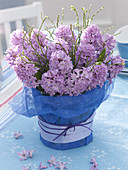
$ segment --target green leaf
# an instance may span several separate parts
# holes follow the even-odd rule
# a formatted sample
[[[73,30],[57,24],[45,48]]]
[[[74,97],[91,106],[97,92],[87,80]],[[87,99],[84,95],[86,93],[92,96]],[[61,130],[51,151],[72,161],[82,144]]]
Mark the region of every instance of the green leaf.
[[[96,65],[101,65],[102,64],[101,60],[100,62],[96,62]]]
[[[97,60],[97,62],[103,62],[104,58],[105,60],[105,55],[106,49],[103,49]]]
[[[38,71],[35,75],[35,77],[38,79],[36,80],[41,80],[42,76],[42,73],[39,69]]]

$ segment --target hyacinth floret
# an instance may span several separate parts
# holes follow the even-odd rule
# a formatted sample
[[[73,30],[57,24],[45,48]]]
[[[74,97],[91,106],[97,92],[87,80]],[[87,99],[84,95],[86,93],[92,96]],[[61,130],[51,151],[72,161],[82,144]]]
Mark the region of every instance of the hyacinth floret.
[[[58,38],[64,39],[68,44],[70,48],[72,47],[73,43],[76,39],[76,36],[74,32],[73,33],[69,25],[60,25],[60,27],[58,27],[55,31],[55,36]]]
[[[108,81],[109,79],[111,83],[112,81],[112,79],[116,77],[119,72],[124,68],[125,62],[119,55],[115,56],[111,55],[109,56],[105,59],[104,63],[106,63],[108,70],[109,76],[108,77]]]
[[[32,88],[32,87],[35,88],[38,86],[37,79],[34,75],[37,73],[38,69],[34,64],[26,64],[25,61],[23,61],[19,56],[15,62],[14,70],[16,73],[18,77],[24,84],[24,86],[26,86]]]
[[[17,30],[12,32],[10,35],[10,43],[13,47],[13,44],[15,46],[24,44],[23,43],[23,41],[24,33],[22,29],[17,29]]]
[[[36,28],[35,30],[34,28],[31,34],[31,41],[33,45],[35,48],[39,48],[39,43],[41,47],[45,47],[48,43],[48,40],[46,38],[47,35],[42,31]]]
[[[81,43],[84,44],[92,44],[94,46],[95,50],[96,51],[100,51],[102,50],[102,46],[101,48],[103,42],[102,39],[101,31],[100,30],[98,26],[94,24],[92,25],[91,25],[84,30],[81,36]]]
[[[56,93],[60,93],[60,95],[62,95],[64,90],[64,79],[63,75],[59,74],[58,75],[58,71],[57,69],[55,70],[50,70],[43,74],[42,77],[42,79],[38,82],[40,83],[42,88],[44,89],[46,93],[50,94],[50,96],[52,96],[56,94]]]
[[[90,88],[92,89],[97,87],[98,84],[101,88],[102,87],[104,83],[107,78],[107,74],[108,70],[107,66],[103,63],[102,63],[100,64],[99,64],[92,66],[92,82]]]
[[[114,36],[107,33],[102,35],[103,44],[103,48],[107,49],[106,50],[106,55],[110,55],[111,53],[111,52],[115,46],[116,42],[116,39],[115,41]]]
[[[58,50],[62,50],[63,51],[67,54],[68,54],[69,47],[68,43],[64,40],[60,38],[56,38],[56,39],[49,43],[47,51],[47,57],[50,61],[51,54],[56,51]]]
[[[57,69],[60,73],[61,74],[66,74],[70,73],[73,68],[73,63],[72,65],[71,59],[65,52],[60,50],[61,51],[56,51],[51,54],[51,57],[49,61],[49,68],[50,70],[54,70]]]
[[[94,46],[90,44],[81,44],[78,48],[76,52],[76,59],[78,63],[79,66],[82,66],[94,64],[97,60],[97,57]]]
[[[17,57],[18,57],[18,46],[14,47],[16,46],[11,46],[13,47],[8,48],[6,52],[5,58],[8,62],[10,66],[13,66]]]
[[[72,72],[71,75],[66,81],[67,85],[68,84],[65,88],[68,95],[69,94],[71,96],[75,95],[76,96],[77,96],[82,93],[86,91],[89,91],[92,77],[92,72],[91,74],[90,68],[86,68],[84,67],[80,69],[77,68],[73,70],[73,74]]]

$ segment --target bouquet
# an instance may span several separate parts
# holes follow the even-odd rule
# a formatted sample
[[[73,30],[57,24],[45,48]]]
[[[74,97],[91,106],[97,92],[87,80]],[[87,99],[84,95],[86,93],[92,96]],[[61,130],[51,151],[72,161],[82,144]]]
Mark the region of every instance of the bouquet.
[[[113,35],[106,33],[106,31],[101,32],[99,27],[94,24],[90,24],[96,14],[100,12],[104,7],[100,8],[94,15],[90,16],[91,5],[88,11],[82,8],[83,14],[83,24],[79,24],[79,17],[75,7],[71,5],[71,9],[76,13],[77,23],[68,25],[63,25],[64,13],[64,8],[62,11],[61,22],[60,19],[60,15],[57,16],[57,22],[55,23],[47,16],[43,18],[39,29],[35,28],[27,24],[29,30],[20,29],[13,31],[10,37],[10,44],[11,46],[6,52],[5,58],[16,73],[18,77],[23,83],[25,88],[22,95],[22,101],[25,108],[27,100],[27,110],[18,108],[16,112],[30,117],[32,116],[39,115],[39,124],[42,130],[41,134],[43,143],[53,148],[62,149],[75,147],[89,143],[92,139],[91,133],[92,135],[91,125],[94,114],[95,111],[99,106],[109,95],[111,91],[113,83],[113,80],[124,67],[124,60],[119,55],[115,56],[113,54],[113,50],[116,42]],[[68,139],[64,141],[61,137],[66,136],[72,127],[76,131],[77,127],[83,127],[84,126],[88,135],[83,136],[80,131],[81,137],[76,134],[76,141],[75,140]],[[53,134],[53,132],[48,132],[47,129],[55,129],[54,125],[59,125],[59,129],[62,132],[55,137],[51,139],[49,135]],[[50,20],[53,25],[52,29],[45,28],[45,30],[42,30],[42,26],[46,20]],[[78,144],[81,140],[85,142]],[[63,127],[67,130],[62,131]],[[91,126],[87,127],[89,123]],[[77,144],[73,144],[77,141]]]

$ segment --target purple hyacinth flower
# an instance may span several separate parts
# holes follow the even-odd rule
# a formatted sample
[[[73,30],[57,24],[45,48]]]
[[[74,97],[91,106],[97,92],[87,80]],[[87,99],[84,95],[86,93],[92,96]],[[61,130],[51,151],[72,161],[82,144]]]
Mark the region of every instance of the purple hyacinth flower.
[[[98,162],[97,164],[96,159],[94,155],[90,162],[92,165],[90,169],[91,170],[98,170],[97,165],[98,167]]]
[[[22,170],[29,170],[30,168],[31,167],[26,167],[22,166]]]
[[[106,50],[106,54],[109,55],[111,54],[111,52],[115,46],[116,42],[116,39],[115,41],[114,36],[107,33],[102,35],[103,43],[103,48],[107,49]]]
[[[20,161],[25,160],[27,159],[28,155],[28,150],[22,150],[22,152],[21,153],[17,152],[17,155],[20,156]]]
[[[60,25],[55,31],[55,36],[58,38],[60,38],[66,41],[68,44],[70,48],[70,51],[74,43],[75,40],[76,42],[76,35],[75,34],[71,29],[69,25]]]
[[[20,135],[20,130],[19,132],[15,131],[15,135],[14,133],[15,139],[17,139],[22,136],[23,137],[24,137],[21,133]]]
[[[46,166],[42,165],[42,162],[40,162],[38,169],[39,170],[49,168]]]
[[[98,164],[96,162],[91,166],[90,170],[98,170],[98,167],[97,169]]]
[[[51,156],[51,160],[48,160],[49,165],[50,163],[49,167],[54,166],[56,166],[57,162],[56,163],[56,158],[53,156]]]
[[[92,159],[91,159],[90,163],[92,163],[92,164],[96,162],[95,156],[94,155]]]
[[[28,154],[31,159],[32,157],[32,155],[35,150],[36,152],[35,148],[34,150],[28,150]]]
[[[68,168],[64,166],[68,163],[58,162],[58,166],[54,167],[57,168],[61,170],[67,169]]]
[[[123,69],[125,65],[125,62],[119,55],[115,56],[111,55],[107,57],[104,61],[104,62],[106,65],[108,69],[109,75],[108,79],[110,82],[111,83],[113,78],[115,78],[119,72]]]
[[[102,51],[102,44],[103,42],[101,32],[98,26],[94,24],[92,25],[91,25],[85,29],[82,33],[81,38],[81,42],[84,46],[84,44],[89,44],[93,45],[96,51]]]

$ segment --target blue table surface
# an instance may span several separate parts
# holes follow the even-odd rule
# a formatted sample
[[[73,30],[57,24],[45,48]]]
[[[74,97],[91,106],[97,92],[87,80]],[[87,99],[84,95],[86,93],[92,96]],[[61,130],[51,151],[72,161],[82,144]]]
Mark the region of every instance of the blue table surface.
[[[18,115],[5,126],[0,132],[0,170],[21,170],[21,166],[30,166],[32,170],[37,170],[40,162],[43,164],[48,166],[47,160],[49,160],[50,156],[54,156],[59,161],[66,162],[67,169],[72,170],[89,170],[91,166],[90,161],[94,154],[99,165],[98,168],[100,170],[128,170],[128,75],[120,75],[116,78],[114,90],[108,100],[101,104],[96,113],[93,126],[93,133],[94,137],[93,141],[89,145],[74,149],[63,151],[59,151],[51,149],[43,145],[39,138],[39,129],[37,121],[37,117],[32,118],[28,118]],[[20,161],[19,157],[16,152],[20,152],[24,149],[36,149],[33,155],[33,157],[26,160]],[[17,141],[14,137],[14,131],[21,131],[25,138],[19,138]],[[53,170],[55,167],[48,167],[49,170]]]

